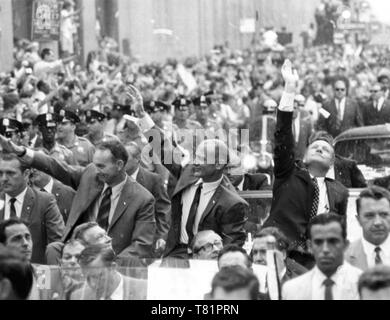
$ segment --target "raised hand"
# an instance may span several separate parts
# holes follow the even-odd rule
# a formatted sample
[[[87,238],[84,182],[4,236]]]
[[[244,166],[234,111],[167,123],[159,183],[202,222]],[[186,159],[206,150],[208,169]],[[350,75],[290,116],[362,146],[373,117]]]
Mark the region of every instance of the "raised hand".
[[[143,98],[140,92],[137,88],[130,84],[126,86],[126,93],[127,97],[131,99],[131,100],[134,105],[134,110],[136,114],[137,117],[143,117],[145,114],[143,103]]]
[[[285,90],[292,93],[295,93],[297,85],[299,80],[299,76],[296,70],[297,69],[293,69],[291,61],[288,59],[286,59],[283,65],[281,70],[283,78],[285,82]]]
[[[8,139],[2,135],[0,135],[0,145],[2,148],[3,152],[13,153],[17,155],[21,155],[22,154],[25,152],[25,148],[20,146],[15,145],[10,139]]]

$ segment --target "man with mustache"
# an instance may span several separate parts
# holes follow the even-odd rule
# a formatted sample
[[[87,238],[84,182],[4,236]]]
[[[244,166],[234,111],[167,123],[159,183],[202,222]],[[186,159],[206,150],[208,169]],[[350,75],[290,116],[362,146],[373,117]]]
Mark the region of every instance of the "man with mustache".
[[[357,219],[363,231],[363,237],[352,243],[346,253],[346,259],[353,265],[364,271],[377,265],[390,265],[390,239],[389,235],[390,229],[390,192],[378,186],[373,186],[362,191],[357,201]]]

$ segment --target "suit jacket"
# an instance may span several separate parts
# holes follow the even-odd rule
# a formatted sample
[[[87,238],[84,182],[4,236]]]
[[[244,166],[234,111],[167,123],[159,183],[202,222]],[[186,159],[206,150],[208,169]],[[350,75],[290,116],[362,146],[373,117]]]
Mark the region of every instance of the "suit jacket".
[[[379,113],[378,110],[373,106],[373,102],[371,99],[361,105],[361,110],[363,122],[364,127],[365,126],[370,126],[383,124],[390,123],[390,101],[386,99]]]
[[[304,156],[306,151],[310,136],[312,135],[313,131],[313,126],[310,118],[309,115],[307,115],[301,111],[299,116],[300,128],[299,133],[298,142],[295,142],[295,155],[297,159],[303,159]]]
[[[352,265],[364,271],[368,269],[368,264],[367,257],[364,251],[363,245],[361,239],[360,239],[350,244],[346,252],[345,253],[345,259]]]
[[[268,180],[266,175],[262,174],[245,174],[244,178],[243,191],[251,191],[264,190],[268,188],[269,188]]]
[[[312,270],[300,276],[285,283],[282,288],[282,294],[283,300],[313,300],[312,289],[312,284],[314,272],[314,268]],[[343,281],[343,285],[341,291],[341,295],[343,300],[358,300],[359,298],[357,284],[361,271],[345,262],[343,268],[346,268],[348,272],[346,277]]]
[[[121,194],[112,220],[107,232],[112,239],[112,245],[119,258],[123,258],[135,256],[140,257],[149,257],[155,231],[154,204],[154,198],[147,190],[134,180],[128,177]],[[92,164],[85,168],[70,166],[44,154],[35,152],[33,157],[32,166],[58,179],[65,184],[71,187],[77,191],[72,205],[62,241],[65,242],[70,238],[75,227],[83,223],[93,220],[93,211],[95,202],[101,194],[105,185],[97,179],[97,168]]]
[[[220,235],[225,245],[232,243],[242,246],[244,244],[246,237],[244,226],[247,219],[249,207],[246,201],[241,198],[234,189],[228,180],[224,178],[223,181],[216,190],[205,210],[199,223],[198,231],[208,230],[212,230]],[[181,222],[182,214],[182,195],[185,190],[193,184],[197,182],[198,178],[194,177],[192,174],[193,167],[190,165],[183,169],[179,177],[177,185],[172,197],[172,222],[167,241],[166,255],[169,255],[180,243]]]
[[[347,97],[346,99],[343,120],[341,121],[339,120],[338,115],[335,99],[330,100],[324,104],[323,109],[324,109],[331,114],[327,119],[322,115],[320,115],[317,126],[318,126],[318,130],[322,130],[326,131],[334,137],[336,137],[341,133],[347,130],[356,127],[364,126],[362,118],[361,111],[357,102]]]
[[[32,237],[33,247],[31,262],[37,264],[46,264],[45,252],[47,245],[56,241],[60,241],[64,231],[64,222],[53,195],[41,192],[28,187],[24,200],[21,215],[21,219],[26,221]],[[5,208],[0,210],[0,221],[4,220]]]
[[[306,242],[306,236],[307,228],[310,217],[314,193],[315,189],[309,173],[300,163],[295,161],[294,156],[294,143],[292,131],[292,112],[286,112],[278,111],[278,116],[277,129],[275,135],[276,146],[274,154],[275,165],[274,170],[275,180],[273,188],[273,197],[270,216],[265,223],[265,227],[271,226],[280,228],[292,242],[292,249]],[[343,186],[340,182],[325,178],[326,183],[330,210],[345,217],[346,213],[348,200],[348,189]]]
[[[57,180],[53,180],[53,184],[52,193],[55,196],[57,203],[59,209],[63,218],[65,225],[66,223],[70,212],[74,197],[76,193],[73,189],[63,184]]]
[[[336,155],[334,166],[335,174],[335,180],[340,182],[347,188],[366,188],[367,184],[365,179],[362,173],[358,167],[356,162],[340,156]]]
[[[147,281],[143,280],[136,279],[121,275],[123,280],[124,292],[123,301],[139,300],[147,300]],[[89,287],[87,282],[82,288],[74,292],[71,296],[71,300],[97,300],[96,293]]]
[[[155,215],[157,232],[156,233],[156,239],[167,239],[171,218],[171,202],[169,198],[162,179],[160,176],[145,169],[140,166],[139,171],[137,178],[137,182],[145,188],[154,196],[155,200]]]

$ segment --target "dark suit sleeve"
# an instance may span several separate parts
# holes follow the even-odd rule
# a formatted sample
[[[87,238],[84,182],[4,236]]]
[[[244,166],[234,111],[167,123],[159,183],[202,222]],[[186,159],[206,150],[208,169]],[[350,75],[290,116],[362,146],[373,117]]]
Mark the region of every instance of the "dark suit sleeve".
[[[278,110],[277,117],[277,121],[275,135],[275,139],[274,162],[275,162],[274,173],[276,179],[280,179],[285,178],[293,172],[295,164],[294,147],[295,146],[292,129],[292,120],[293,112],[285,112]]]
[[[349,195],[348,189],[344,188],[341,196],[341,200],[338,204],[338,211],[339,215],[345,216],[346,218],[347,212],[347,211]]]
[[[154,200],[151,196],[145,202],[143,206],[138,210],[137,215],[135,219],[135,225],[132,234],[131,245],[125,249],[119,254],[119,259],[124,258],[125,259],[128,257],[135,256],[141,258],[150,258],[154,237],[156,230],[156,225],[154,213]]]
[[[77,190],[82,175],[85,169],[81,167],[71,166],[54,158],[39,152],[34,152],[33,160],[31,165],[35,168],[46,173],[65,184]]]
[[[221,224],[220,226],[224,245],[231,244],[236,244],[240,246],[244,245],[246,238],[246,233],[244,227],[247,220],[249,209],[248,205],[243,203],[238,203],[232,207],[226,212],[224,213],[220,222]]]
[[[156,234],[158,239],[162,239],[167,240],[169,230],[171,222],[171,202],[168,196],[168,194],[163,181],[161,177],[158,177],[157,181],[155,181],[153,190],[153,194],[155,198],[155,208],[156,226],[157,230]]]
[[[54,197],[51,195],[44,213],[44,220],[46,229],[47,239],[47,244],[54,242],[61,241],[64,231],[65,227],[63,219],[61,214],[59,210]]]
[[[352,188],[366,188],[367,186],[366,180],[365,179],[362,173],[358,167],[356,162],[353,162],[352,166],[351,167],[351,176]]]

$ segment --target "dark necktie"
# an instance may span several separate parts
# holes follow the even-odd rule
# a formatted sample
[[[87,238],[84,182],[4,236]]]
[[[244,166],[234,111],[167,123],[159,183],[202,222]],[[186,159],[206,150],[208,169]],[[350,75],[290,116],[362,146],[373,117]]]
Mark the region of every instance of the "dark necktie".
[[[40,191],[44,193],[48,193],[47,192],[44,188],[41,188]]]
[[[325,300],[334,300],[333,297],[332,287],[333,287],[335,283],[332,279],[328,278],[323,282],[323,283],[325,287]]]
[[[14,198],[10,199],[10,216],[11,220],[13,218],[17,218],[16,210],[15,205],[16,200],[17,199]]]
[[[319,188],[318,183],[316,178],[313,178],[312,180],[313,182],[314,190],[312,206],[311,210],[310,219],[311,219],[317,216],[318,209],[319,203]]]
[[[188,218],[186,226],[186,230],[188,235],[189,240],[189,244],[192,240],[194,235],[193,232],[194,225],[199,204],[201,195],[202,187],[203,189],[203,184],[199,184],[199,185],[197,189],[190,209]]]
[[[111,200],[112,190],[109,186],[105,191],[103,195],[103,198],[100,205],[98,214],[97,218],[97,222],[101,228],[102,227],[105,230],[107,230],[109,225],[109,215],[111,207]]]
[[[375,250],[376,255],[375,256],[375,265],[379,265],[382,264],[382,260],[380,255],[381,249],[380,247],[376,247]]]

